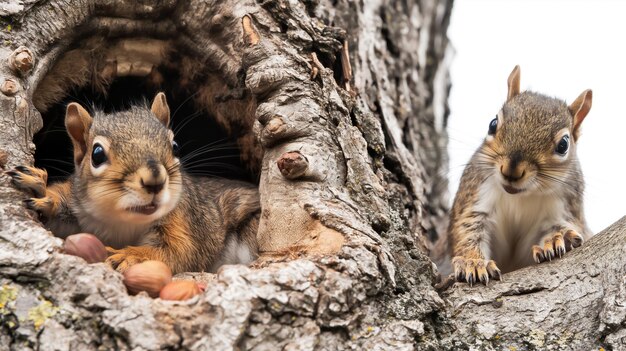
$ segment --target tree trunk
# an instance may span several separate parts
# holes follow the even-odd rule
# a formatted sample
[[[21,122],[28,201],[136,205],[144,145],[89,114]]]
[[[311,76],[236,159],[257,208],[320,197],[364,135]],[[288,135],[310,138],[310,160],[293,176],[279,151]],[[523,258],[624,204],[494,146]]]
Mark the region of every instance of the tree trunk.
[[[0,188],[0,349],[82,350],[101,349],[290,349],[516,349],[590,349],[602,346],[617,349],[626,345],[626,268],[620,254],[626,251],[626,218],[559,261],[513,272],[487,288],[456,285],[440,295],[433,286],[436,270],[424,251],[427,242],[439,236],[446,224],[446,124],[449,83],[446,34],[452,0],[391,1],[204,1],[44,0],[0,4],[3,26],[0,70],[4,80],[0,88],[0,166],[6,169],[33,161],[33,135],[43,124],[40,112],[59,102],[74,85],[105,89],[114,77],[138,76],[157,81],[162,51],[177,51],[184,76],[201,75],[207,79],[202,91],[219,90],[221,95],[203,104],[224,127],[234,126],[228,108],[253,106],[253,119],[240,122],[242,158],[256,159],[244,141],[254,139],[263,146],[259,188],[263,210],[258,236],[264,255],[253,267],[225,266],[216,274],[187,275],[209,281],[206,292],[185,302],[168,302],[142,295],[128,296],[120,275],[103,264],[90,264],[61,252],[61,240],[53,237],[21,207],[22,194],[12,188],[4,176]],[[234,98],[234,106],[215,103]]]

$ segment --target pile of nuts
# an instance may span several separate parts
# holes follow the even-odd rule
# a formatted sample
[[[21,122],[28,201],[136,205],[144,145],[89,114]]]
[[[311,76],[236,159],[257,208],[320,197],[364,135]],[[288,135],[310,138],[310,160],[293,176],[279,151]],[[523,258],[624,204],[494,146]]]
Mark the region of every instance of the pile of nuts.
[[[161,261],[146,261],[129,267],[124,273],[124,282],[129,293],[134,295],[144,291],[152,298],[160,298],[163,300],[172,300],[179,301],[188,299],[203,292],[206,286],[191,280],[176,280],[172,281],[172,273],[169,267]],[[107,257],[107,250],[100,240],[92,234],[82,233],[68,236],[65,241],[64,246],[64,252],[67,254],[77,256],[82,258],[89,263],[97,263],[104,262]]]

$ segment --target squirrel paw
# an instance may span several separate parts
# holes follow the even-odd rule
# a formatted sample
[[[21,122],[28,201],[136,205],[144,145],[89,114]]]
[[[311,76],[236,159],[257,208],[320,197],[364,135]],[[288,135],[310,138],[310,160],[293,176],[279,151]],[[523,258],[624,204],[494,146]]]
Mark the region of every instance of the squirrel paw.
[[[113,267],[116,270],[121,273],[125,272],[129,268],[134,265],[151,259],[150,257],[142,253],[141,247],[129,247],[122,249],[114,249],[110,247],[106,247],[107,252],[109,253],[109,257],[105,261]]]
[[[573,230],[568,230],[564,235],[560,232],[555,232],[544,237],[543,241],[543,246],[533,245],[531,249],[534,261],[538,263],[549,261],[556,258],[560,258],[567,252],[574,248],[581,246],[583,242],[583,238],[580,234]]]
[[[29,209],[37,212],[41,217],[39,218],[49,218],[53,216],[54,208],[54,202],[51,198],[47,197],[43,197],[39,198],[32,198],[24,200],[25,207]]]
[[[36,198],[40,198],[44,197],[46,193],[47,173],[45,170],[26,166],[18,166],[14,169],[4,173],[8,175],[12,178],[12,182],[15,187],[21,190],[31,193]]]
[[[500,270],[496,265],[495,261],[490,260],[466,258],[462,256],[457,256],[453,258],[452,262],[454,269],[455,279],[460,282],[465,281],[470,284],[470,286],[479,281],[488,286],[489,278],[502,280],[502,275]]]

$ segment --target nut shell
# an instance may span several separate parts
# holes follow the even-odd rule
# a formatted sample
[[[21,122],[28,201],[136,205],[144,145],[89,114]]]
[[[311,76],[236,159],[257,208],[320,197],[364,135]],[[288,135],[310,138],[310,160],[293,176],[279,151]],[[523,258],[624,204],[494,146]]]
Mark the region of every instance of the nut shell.
[[[149,296],[155,298],[159,296],[159,292],[171,281],[172,275],[171,270],[165,263],[158,261],[146,261],[132,266],[124,272],[124,282],[129,293],[134,295],[142,291],[147,292]]]
[[[65,240],[64,245],[64,252],[67,254],[77,256],[82,258],[89,263],[93,263],[104,262],[107,257],[107,252],[102,242],[94,235],[85,233],[81,233],[68,236]]]
[[[203,290],[195,281],[185,280],[179,280],[168,283],[160,292],[159,297],[164,300],[170,300],[179,301],[188,299],[196,295],[200,294]]]

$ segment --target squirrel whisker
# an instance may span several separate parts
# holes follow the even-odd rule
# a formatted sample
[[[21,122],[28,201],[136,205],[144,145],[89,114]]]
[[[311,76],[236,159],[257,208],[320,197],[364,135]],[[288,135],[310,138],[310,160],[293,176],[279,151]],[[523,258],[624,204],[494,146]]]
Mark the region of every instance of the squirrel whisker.
[[[172,119],[174,119],[179,110],[188,102],[192,99],[196,97],[200,92],[200,90],[197,91],[186,98],[176,109],[172,114]]]
[[[180,131],[192,121],[196,118],[203,115],[201,111],[197,111],[186,117],[186,118],[183,123],[178,125],[174,128],[172,129],[174,136],[177,136]]]

